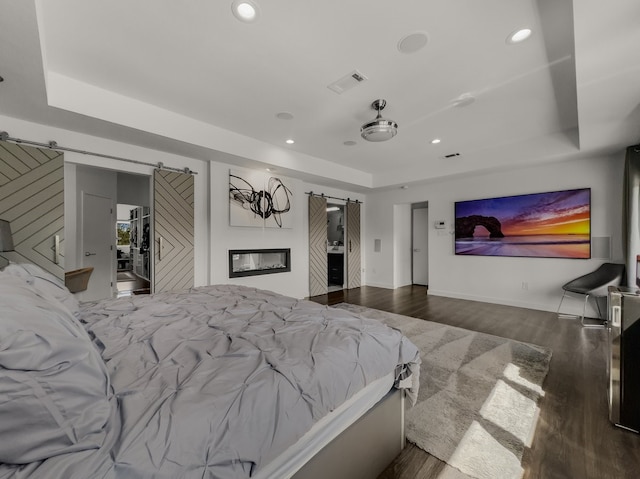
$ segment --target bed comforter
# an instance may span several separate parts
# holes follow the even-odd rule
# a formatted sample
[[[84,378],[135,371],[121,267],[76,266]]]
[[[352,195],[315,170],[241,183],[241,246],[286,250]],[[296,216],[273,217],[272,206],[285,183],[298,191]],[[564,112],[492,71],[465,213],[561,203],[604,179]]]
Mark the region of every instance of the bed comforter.
[[[141,296],[84,304],[76,314],[103,359],[107,375],[106,400],[99,408],[104,416],[103,435],[93,447],[60,454],[27,464],[0,464],[0,478],[44,477],[114,478],[248,478],[301,437],[313,424],[371,382],[394,371],[398,382],[409,386],[409,398],[416,399],[420,358],[417,348],[399,332],[375,321],[344,311],[243,286],[221,285],[195,288],[187,292]]]

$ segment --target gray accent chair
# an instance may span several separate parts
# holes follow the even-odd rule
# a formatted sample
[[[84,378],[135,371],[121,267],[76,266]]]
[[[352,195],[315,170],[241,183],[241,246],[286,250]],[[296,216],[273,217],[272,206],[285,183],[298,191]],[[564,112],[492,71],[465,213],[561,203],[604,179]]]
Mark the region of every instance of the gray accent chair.
[[[557,311],[560,316],[560,309],[565,296],[573,294],[584,297],[583,309],[581,319],[582,327],[604,327],[603,323],[594,324],[586,323],[585,318],[586,306],[590,297],[593,297],[598,311],[598,319],[606,324],[606,316],[602,317],[602,313],[598,299],[608,296],[608,286],[618,286],[622,285],[625,279],[625,265],[614,263],[603,263],[599,268],[592,272],[571,280],[562,286],[563,291],[563,295]]]

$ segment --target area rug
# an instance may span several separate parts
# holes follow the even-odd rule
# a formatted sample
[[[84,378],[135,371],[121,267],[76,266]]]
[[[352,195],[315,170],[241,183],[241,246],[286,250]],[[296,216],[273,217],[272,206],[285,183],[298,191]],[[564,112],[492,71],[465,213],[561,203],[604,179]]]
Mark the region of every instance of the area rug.
[[[335,306],[382,322],[403,332],[420,349],[422,360],[418,401],[415,406],[406,410],[406,424],[407,440],[472,478],[481,479],[520,479],[524,472],[521,462],[525,448],[530,447],[538,418],[539,402],[544,395],[542,385],[548,371],[552,351],[542,347],[428,321],[376,310],[356,305],[342,303]]]

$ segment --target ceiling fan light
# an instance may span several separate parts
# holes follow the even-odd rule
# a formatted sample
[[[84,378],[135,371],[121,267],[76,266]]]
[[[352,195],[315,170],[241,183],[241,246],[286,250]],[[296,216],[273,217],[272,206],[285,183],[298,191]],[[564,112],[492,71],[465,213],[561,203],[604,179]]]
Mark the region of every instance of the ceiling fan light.
[[[377,110],[378,113],[375,119],[362,125],[361,130],[361,135],[363,139],[373,142],[377,142],[386,141],[393,138],[397,133],[398,125],[395,121],[383,118],[379,112],[386,106],[386,100],[377,100],[372,103],[372,108]]]
[[[362,126],[361,131],[361,135],[365,140],[375,142],[386,141],[394,137],[397,133],[397,129],[398,125],[394,121],[382,119],[377,119]]]

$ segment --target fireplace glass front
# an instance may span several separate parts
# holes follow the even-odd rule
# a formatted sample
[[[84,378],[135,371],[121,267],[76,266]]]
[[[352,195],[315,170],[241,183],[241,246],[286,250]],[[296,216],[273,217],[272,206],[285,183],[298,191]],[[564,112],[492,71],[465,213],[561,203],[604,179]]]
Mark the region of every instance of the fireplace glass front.
[[[229,278],[286,272],[291,271],[290,252],[290,248],[285,249],[265,249],[243,250],[229,250]]]

